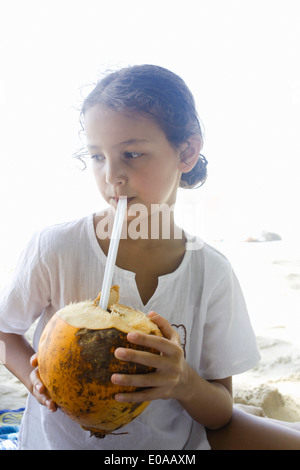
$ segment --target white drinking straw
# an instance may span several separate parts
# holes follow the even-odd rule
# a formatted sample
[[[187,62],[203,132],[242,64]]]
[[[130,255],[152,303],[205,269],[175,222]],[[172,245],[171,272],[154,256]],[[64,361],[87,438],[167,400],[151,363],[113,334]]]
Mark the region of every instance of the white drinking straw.
[[[107,310],[108,303],[112,281],[113,273],[115,265],[118,248],[125,215],[127,204],[127,197],[120,197],[118,203],[111,237],[105,269],[100,299],[99,306],[105,310]]]

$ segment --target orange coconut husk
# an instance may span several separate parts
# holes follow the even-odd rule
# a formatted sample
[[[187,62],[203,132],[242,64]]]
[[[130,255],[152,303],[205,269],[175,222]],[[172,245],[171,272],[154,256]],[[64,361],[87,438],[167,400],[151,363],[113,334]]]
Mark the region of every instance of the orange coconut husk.
[[[157,350],[146,348],[127,342],[127,333],[134,331],[161,336],[160,330],[144,313],[118,303],[119,295],[119,286],[114,286],[111,291],[107,312],[99,307],[100,294],[96,300],[70,304],[57,312],[47,324],[40,338],[37,355],[38,359],[39,374],[51,398],[65,414],[78,423],[86,430],[100,438],[112,433],[130,422],[144,411],[150,402],[134,403],[117,402],[114,398],[116,393],[136,391],[136,387],[116,385],[111,382],[112,373],[137,374],[143,374],[153,372],[153,368],[116,359],[114,355],[115,349],[119,347],[149,351],[158,354]]]

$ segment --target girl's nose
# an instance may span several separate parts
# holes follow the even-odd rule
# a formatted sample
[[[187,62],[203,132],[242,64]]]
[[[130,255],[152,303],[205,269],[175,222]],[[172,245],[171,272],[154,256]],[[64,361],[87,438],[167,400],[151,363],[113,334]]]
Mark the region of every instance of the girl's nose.
[[[120,185],[125,184],[126,180],[127,182],[127,177],[125,173],[124,169],[120,163],[117,164],[112,162],[107,162],[106,165],[106,183],[112,185]]]

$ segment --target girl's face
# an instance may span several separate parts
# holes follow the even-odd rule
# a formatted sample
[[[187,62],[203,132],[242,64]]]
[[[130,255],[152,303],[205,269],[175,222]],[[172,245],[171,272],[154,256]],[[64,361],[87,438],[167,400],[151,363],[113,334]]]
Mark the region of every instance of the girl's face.
[[[180,157],[181,149],[176,149],[171,146],[164,133],[152,120],[145,115],[134,113],[130,111],[118,111],[102,105],[96,105],[86,111],[85,118],[85,126],[87,146],[93,162],[93,168],[96,182],[102,196],[111,206],[116,207],[119,196],[127,196],[128,205],[137,204],[143,204],[149,211],[152,204],[166,204],[170,206],[174,204],[181,174],[180,167]]]

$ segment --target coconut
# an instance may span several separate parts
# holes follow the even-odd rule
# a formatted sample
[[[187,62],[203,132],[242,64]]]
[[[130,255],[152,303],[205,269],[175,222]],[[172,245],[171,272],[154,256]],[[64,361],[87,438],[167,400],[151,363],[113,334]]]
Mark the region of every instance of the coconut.
[[[135,345],[127,341],[127,332],[140,332],[153,335],[162,336],[160,330],[144,313],[118,303],[119,297],[119,286],[112,286],[107,311],[99,307],[100,294],[95,301],[87,301],[69,304],[54,314],[44,329],[39,342],[37,356],[40,377],[47,390],[50,397],[66,415],[81,425],[83,429],[89,431],[98,438],[102,438],[129,423],[144,411],[150,402],[135,403],[117,402],[114,397],[116,393],[137,391],[137,387],[116,385],[111,382],[112,373],[131,374],[143,374],[152,372],[156,369],[135,363],[122,361],[115,358],[114,353],[115,349],[119,347],[148,351],[159,354],[157,350]]]

